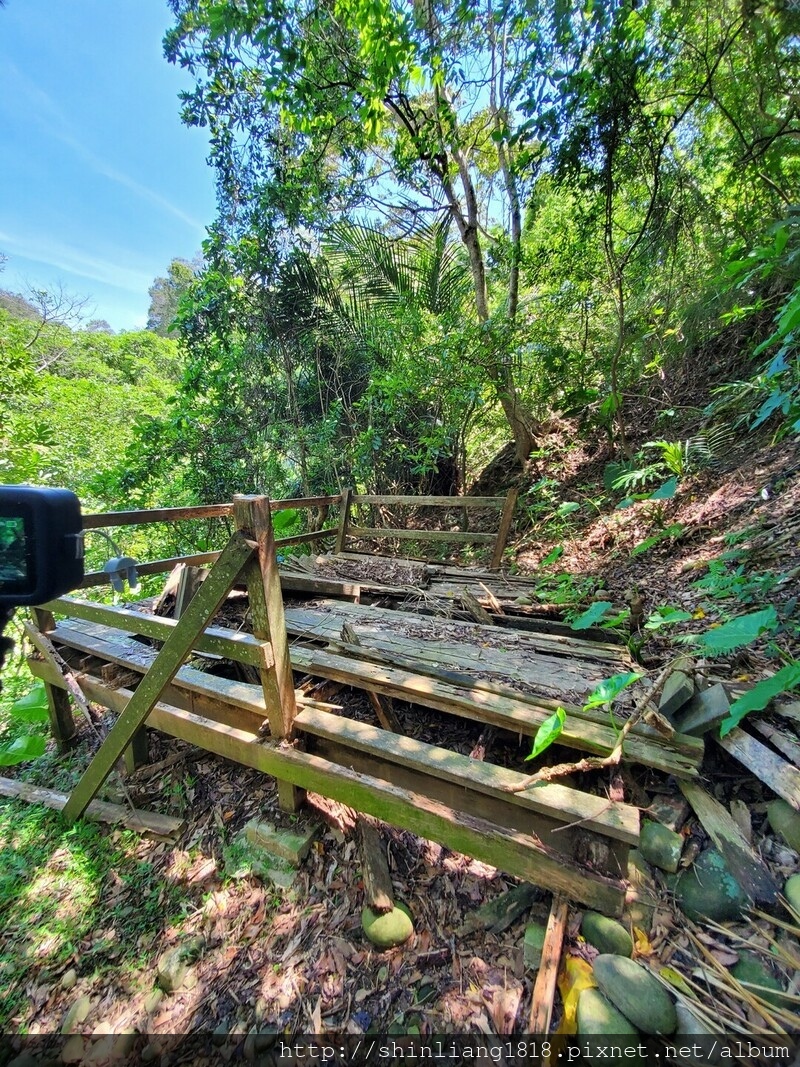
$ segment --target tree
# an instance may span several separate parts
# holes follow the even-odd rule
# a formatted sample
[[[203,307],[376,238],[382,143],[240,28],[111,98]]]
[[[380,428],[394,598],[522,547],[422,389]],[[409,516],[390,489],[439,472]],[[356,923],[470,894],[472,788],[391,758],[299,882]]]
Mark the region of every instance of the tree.
[[[325,6],[299,1],[274,8],[203,0],[170,0],[178,22],[165,40],[167,56],[195,73],[198,88],[185,96],[184,121],[211,127],[212,159],[218,171],[223,225],[276,238],[282,226],[319,225],[356,206],[384,215],[390,227],[405,233],[422,217],[452,218],[469,259],[475,317],[482,328],[481,365],[511,428],[520,461],[526,460],[535,441],[536,423],[520,396],[515,379],[514,332],[519,296],[522,203],[542,157],[540,149],[519,126],[517,104],[534,62],[534,25],[525,5],[510,1],[495,8],[427,2],[402,12],[383,0],[368,5],[341,0]],[[486,242],[496,250],[497,270],[487,269]]]
[[[172,331],[181,299],[188,293],[196,277],[197,271],[201,265],[196,259],[193,263],[180,258],[174,258],[169,265],[167,276],[156,278],[149,290],[150,302],[146,328],[165,338]]]

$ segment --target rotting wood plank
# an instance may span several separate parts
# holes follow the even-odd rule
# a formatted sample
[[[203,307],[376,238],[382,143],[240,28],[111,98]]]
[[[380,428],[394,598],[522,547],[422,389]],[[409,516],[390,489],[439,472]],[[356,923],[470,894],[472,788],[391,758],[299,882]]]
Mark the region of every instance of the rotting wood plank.
[[[779,796],[786,800],[791,806],[800,812],[800,771],[774,753],[766,746],[740,728],[735,726],[725,737],[715,736],[716,742],[727,752],[744,765],[746,769],[767,785]]]
[[[385,495],[355,494],[351,496],[351,504],[385,504],[406,505],[424,507],[443,507],[456,509],[464,507],[471,508],[502,508],[507,501],[507,496],[483,497],[466,497],[439,495],[424,496],[404,495]]]
[[[318,636],[319,640],[328,639],[338,626],[334,616],[339,616],[338,627],[346,620],[352,625],[362,627],[382,641],[413,648],[415,659],[422,651],[420,644],[434,644],[427,654],[434,657],[446,645],[446,651],[442,656],[449,664],[462,663],[474,669],[476,653],[483,661],[493,653],[499,656],[513,649],[514,654],[507,674],[513,676],[513,665],[523,656],[532,654],[559,657],[569,661],[578,660],[621,668],[629,665],[630,659],[624,647],[612,645],[598,647],[594,642],[547,633],[531,633],[510,630],[499,633],[497,626],[468,621],[458,621],[421,615],[417,612],[348,603],[344,601],[322,601],[314,607],[293,607],[287,610],[287,621],[298,636]],[[451,655],[451,644],[455,645],[455,660]]]
[[[99,821],[123,826],[136,832],[149,834],[165,841],[174,842],[182,834],[186,827],[186,821],[157,813],[128,808],[122,805],[103,801],[93,800],[86,809],[84,817],[93,821]],[[57,811],[63,811],[68,799],[67,795],[48,788],[38,787],[16,780],[0,778],[0,795],[10,798],[17,798],[30,803],[38,803]]]
[[[327,797],[466,854],[547,889],[557,891],[609,915],[620,916],[624,904],[625,884],[618,879],[603,876],[540,844],[530,835],[504,828],[430,800],[410,790],[398,788],[366,773],[359,773],[278,742],[265,742],[257,736],[157,702],[151,712],[147,724],[182,740]],[[123,716],[133,695],[129,690],[111,690],[87,675],[79,679],[86,696]]]
[[[679,787],[705,830],[712,839],[733,874],[749,898],[759,904],[772,905],[777,901],[781,889],[759,856],[744,837],[738,826],[726,808],[706,792],[698,782],[680,781]]]
[[[144,724],[150,710],[164,688],[174,677],[204,626],[225,598],[233,582],[253,553],[242,535],[233,535],[213,569],[165,644],[122,715],[118,719],[72,792],[63,812],[66,819],[72,821],[79,818],[98,791],[131,740],[137,729]]]
[[[369,540],[386,539],[404,539],[420,541],[434,541],[460,543],[485,544],[495,543],[496,538],[495,534],[465,532],[461,531],[419,530],[400,528],[362,527],[350,525],[347,532],[347,536],[354,539],[365,539]]]
[[[290,574],[281,569],[280,576],[281,586],[284,591],[309,593],[327,596],[339,596],[348,598],[357,603],[361,596],[361,585],[342,580],[320,578]]]
[[[534,736],[539,727],[553,712],[552,706],[509,690],[504,696],[478,685],[473,688],[466,681],[459,684],[397,668],[385,667],[324,651],[302,649],[296,646],[291,650],[295,667],[309,673],[425,706],[528,736]],[[668,741],[645,724],[635,726],[625,742],[625,758],[680,777],[695,777],[704,753],[703,740],[676,734]],[[597,755],[609,755],[616,742],[617,734],[608,723],[596,722],[578,708],[567,708],[567,719],[558,743]]]
[[[318,649],[295,646],[290,650],[294,669],[387,696],[408,701],[531,736],[553,711],[553,704],[461,673],[437,671],[416,660],[397,661],[416,669],[396,666],[372,650],[360,649],[365,657],[375,655],[382,661],[375,663]],[[695,776],[705,748],[701,740],[675,735],[668,741],[644,724],[635,727],[625,744],[625,758],[683,777]],[[127,610],[66,599],[52,605],[60,610],[78,609],[74,613],[91,628],[97,618],[98,624],[164,640],[175,627],[174,620],[160,619]],[[605,720],[568,706],[568,717],[560,743],[597,755],[607,755],[613,748],[617,736]],[[250,635],[238,634],[234,641],[226,638],[200,639],[195,646],[255,665],[259,662],[254,647],[258,645]],[[198,672],[199,687],[224,684]],[[111,652],[122,665],[133,667],[128,653]],[[177,684],[188,684],[192,668],[181,668]],[[213,630],[215,634],[233,634],[228,630]],[[142,645],[138,657],[146,656],[147,649]],[[93,647],[77,643],[91,652]],[[89,631],[104,637],[103,631]]]
[[[498,800],[547,817],[563,826],[578,822],[583,829],[635,846],[639,839],[639,813],[637,808],[555,783],[539,783],[534,789],[517,793],[506,792],[506,787],[524,776],[514,771],[472,759],[455,752],[401,735],[389,735],[368,724],[347,719],[312,708],[304,708],[296,719],[298,729],[360,751],[376,761],[388,760],[469,789],[492,796]]]

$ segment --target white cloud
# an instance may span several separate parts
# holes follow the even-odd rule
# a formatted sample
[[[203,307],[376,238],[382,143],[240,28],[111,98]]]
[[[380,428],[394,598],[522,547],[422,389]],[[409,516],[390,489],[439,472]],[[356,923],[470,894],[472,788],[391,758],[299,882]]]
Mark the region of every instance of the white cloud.
[[[131,257],[122,252],[113,260],[97,257],[81,249],[44,237],[31,236],[21,237],[0,230],[0,246],[3,250],[33,262],[56,268],[76,276],[100,282],[118,289],[139,295],[146,293],[152,281],[152,273],[120,265]]]

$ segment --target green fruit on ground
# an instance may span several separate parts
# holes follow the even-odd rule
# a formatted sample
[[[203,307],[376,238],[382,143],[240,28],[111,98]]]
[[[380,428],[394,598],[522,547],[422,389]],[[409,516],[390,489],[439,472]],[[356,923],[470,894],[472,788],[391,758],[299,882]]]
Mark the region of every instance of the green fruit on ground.
[[[681,836],[660,823],[650,820],[644,820],[641,828],[639,848],[641,853],[649,863],[665,871],[672,873],[677,872],[684,842]]]
[[[771,828],[776,833],[796,852],[800,852],[800,813],[781,797],[769,803],[767,810],[768,821]]]
[[[666,1035],[673,1033],[678,1023],[673,999],[649,971],[634,961],[618,955],[602,954],[594,962],[594,976],[602,993],[613,1003],[632,1024],[645,1033]]]
[[[748,898],[728,868],[722,855],[715,849],[709,848],[699,855],[692,866],[668,881],[674,892],[676,901],[686,916],[697,922],[706,919],[717,922],[739,919],[748,903]]]
[[[789,903],[796,912],[800,913],[800,874],[794,874],[786,882],[784,887],[783,894]]]
[[[362,910],[362,925],[365,935],[373,944],[382,949],[392,948],[402,944],[410,938],[413,932],[413,924],[410,912],[404,904],[399,904],[390,911],[384,914],[377,914],[365,906]]]
[[[598,949],[600,953],[610,953],[628,957],[632,956],[633,942],[629,933],[621,923],[593,911],[586,911],[581,924],[581,932],[588,943]]]
[[[586,988],[580,994],[577,1007],[577,1033],[582,1036],[593,1035],[603,1035],[638,1036],[638,1029],[596,988]]]
[[[782,995],[782,986],[767,969],[757,956],[750,953],[744,953],[731,972],[734,978],[743,984],[755,996],[776,1007],[788,1006]]]

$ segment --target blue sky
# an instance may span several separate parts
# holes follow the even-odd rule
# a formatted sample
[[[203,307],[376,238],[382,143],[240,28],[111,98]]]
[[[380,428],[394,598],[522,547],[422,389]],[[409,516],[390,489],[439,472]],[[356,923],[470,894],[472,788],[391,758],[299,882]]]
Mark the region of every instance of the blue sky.
[[[164,0],[9,0],[0,11],[0,251],[9,258],[0,276],[0,288],[24,293],[27,286],[50,289],[60,285],[73,294],[89,298],[90,317],[105,319],[117,330],[144,327],[149,303],[148,288],[176,255],[190,260],[199,249],[215,211],[213,173],[206,164],[207,146],[205,131],[182,126],[178,91],[191,86],[190,78],[163,59],[161,41],[171,19]]]

